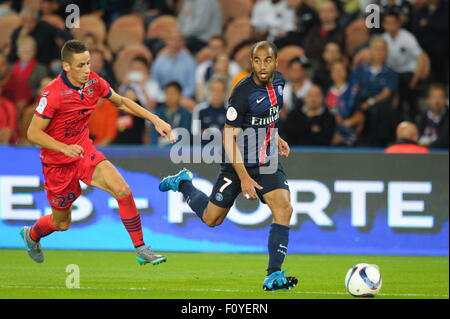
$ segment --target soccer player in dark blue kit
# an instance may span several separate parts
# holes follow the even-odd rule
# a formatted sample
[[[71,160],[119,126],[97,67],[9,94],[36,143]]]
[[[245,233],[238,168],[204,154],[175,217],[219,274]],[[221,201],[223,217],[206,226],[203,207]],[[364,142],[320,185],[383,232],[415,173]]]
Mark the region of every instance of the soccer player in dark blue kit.
[[[283,104],[283,91],[285,82],[280,73],[276,71],[277,63],[277,50],[274,44],[268,41],[262,41],[255,44],[251,51],[252,73],[239,82],[232,92],[226,114],[226,121],[223,132],[223,149],[228,159],[221,163],[221,171],[209,197],[192,185],[192,172],[186,169],[181,170],[178,174],[164,178],[158,187],[162,191],[180,191],[191,208],[205,224],[212,227],[221,225],[238,195],[242,192],[245,198],[253,200],[260,198],[262,202],[268,205],[272,212],[273,222],[270,227],[268,242],[269,261],[263,289],[268,291],[293,288],[298,282],[295,277],[286,277],[281,267],[287,253],[289,234],[289,224],[293,210],[290,201],[290,192],[285,174],[277,156],[288,156],[290,151],[288,144],[278,136],[277,128],[280,110]],[[277,148],[278,152],[270,151]]]

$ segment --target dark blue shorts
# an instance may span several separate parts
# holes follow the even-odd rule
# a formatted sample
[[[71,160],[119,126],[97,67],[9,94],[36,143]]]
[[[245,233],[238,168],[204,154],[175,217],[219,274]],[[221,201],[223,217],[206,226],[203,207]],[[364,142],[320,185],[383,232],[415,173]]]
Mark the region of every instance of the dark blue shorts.
[[[233,205],[236,198],[242,191],[240,180],[233,167],[230,165],[228,166],[222,166],[209,199],[214,204],[223,208],[229,208]],[[250,168],[246,168],[249,174],[257,183],[264,188],[261,190],[255,189],[256,193],[263,204],[264,202],[263,195],[275,189],[285,189],[289,191],[289,188],[286,176],[280,163],[279,162],[277,171],[272,174],[260,174],[260,167]]]

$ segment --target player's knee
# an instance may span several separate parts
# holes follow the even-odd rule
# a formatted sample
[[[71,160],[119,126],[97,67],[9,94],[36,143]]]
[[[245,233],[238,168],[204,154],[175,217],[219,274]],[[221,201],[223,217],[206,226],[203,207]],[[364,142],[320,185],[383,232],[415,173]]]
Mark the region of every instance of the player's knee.
[[[213,228],[214,227],[218,226],[224,221],[217,218],[209,218],[205,216],[202,219],[204,223],[208,226]]]
[[[118,199],[124,198],[129,196],[130,194],[131,196],[131,190],[127,184],[125,184],[121,186],[115,191],[115,198]]]
[[[67,231],[70,227],[71,226],[71,222],[69,221],[61,221],[57,222],[54,222],[54,224],[58,229],[60,231]]]

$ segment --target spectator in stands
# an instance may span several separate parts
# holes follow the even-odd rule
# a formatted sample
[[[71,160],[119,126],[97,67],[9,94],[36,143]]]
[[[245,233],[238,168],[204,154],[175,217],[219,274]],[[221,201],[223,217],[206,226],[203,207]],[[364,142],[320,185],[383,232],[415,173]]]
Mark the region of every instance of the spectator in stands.
[[[111,87],[116,88],[116,81],[115,76],[110,63],[104,59],[104,55],[103,51],[102,51],[96,49],[88,51],[90,52],[90,59],[91,71],[95,72],[105,79],[111,86]]]
[[[321,87],[324,92],[327,92],[330,87],[332,83],[330,68],[331,64],[335,62],[341,61],[346,62],[347,60],[339,43],[331,41],[325,45],[322,57],[319,62],[318,66],[314,72],[313,78],[313,82]]]
[[[347,81],[348,75],[346,64],[341,61],[337,61],[331,64],[331,76],[333,84],[328,91],[326,96],[325,103],[330,111],[334,116],[337,124],[337,128],[332,143],[334,145],[341,145],[352,146],[356,141],[364,126],[364,115],[359,109],[355,109],[355,105],[354,100],[355,96],[352,84]]]
[[[406,118],[415,122],[418,111],[418,106],[417,102],[418,98],[417,85],[424,75],[426,59],[427,59],[424,53],[413,34],[401,27],[401,21],[398,13],[391,11],[386,13],[383,19],[383,27],[386,31],[382,36],[385,40],[388,46],[388,54],[387,65],[392,69],[399,74],[398,92],[399,94],[399,111],[401,118]],[[402,113],[407,110],[406,115]]]
[[[19,124],[18,137],[18,143],[22,145],[31,145],[27,138],[27,131],[30,124],[36,108],[39,103],[40,96],[46,87],[53,79],[47,76],[41,79],[39,88],[34,93],[34,98],[33,102],[26,107],[22,112],[21,117],[20,115],[18,126]]]
[[[144,134],[146,133],[145,128],[145,120],[141,118],[131,115],[122,111],[119,111],[117,122],[117,134],[113,144],[129,144],[138,145],[143,144],[146,140]],[[140,105],[142,105],[142,103],[139,99],[135,91],[129,86],[122,95],[130,99]]]
[[[310,30],[303,41],[303,48],[305,49],[307,57],[312,60],[316,60],[322,56],[326,43],[332,41],[336,42],[341,46],[343,46],[345,42],[345,31],[338,25],[339,13],[336,4],[332,1],[329,0],[322,3],[319,14],[321,25]]]
[[[30,36],[23,36],[17,40],[17,49],[18,59],[14,64],[9,81],[5,88],[10,99],[16,106],[18,114],[21,117],[22,110],[32,102],[36,93],[39,88],[41,80],[48,75],[47,68],[36,60],[36,41]]]
[[[129,70],[123,82],[119,88],[119,93],[126,91],[129,87],[134,91],[138,98],[142,103],[141,105],[153,111],[156,108],[157,104],[163,102],[164,97],[157,82],[150,78],[150,65],[146,58],[138,56],[131,60],[129,66]]]
[[[226,113],[225,101],[226,99],[227,82],[216,76],[211,79],[208,86],[209,92],[208,97],[208,101],[198,104],[193,114],[192,133],[195,136],[203,133],[206,129],[216,129],[220,132],[224,126]],[[207,144],[212,138],[209,140],[202,140],[202,144]]]
[[[8,95],[9,91],[7,85],[9,86],[11,74],[11,68],[8,62],[7,57],[7,56],[0,51],[0,89],[4,88],[2,91],[2,95],[0,95],[9,99],[12,98]]]
[[[288,69],[287,80],[285,86],[283,95],[284,99],[285,108],[282,109],[283,112],[288,112],[294,109],[303,105],[305,96],[309,90],[312,86],[311,80],[306,76],[305,72],[305,68],[309,68],[309,60],[304,56],[291,59],[288,63]]]
[[[220,4],[218,0],[185,0],[178,16],[178,21],[179,27],[185,39],[187,48],[195,55],[199,50],[206,46],[211,37],[220,35],[222,31],[222,14]]]
[[[293,9],[289,7],[286,1],[282,0],[262,0],[254,4],[251,16],[251,23],[254,28],[258,38],[265,39],[272,41],[278,37],[285,37],[289,31],[295,31],[295,23],[294,19],[295,13]]]
[[[90,132],[90,137],[93,141],[95,145],[104,146],[112,144],[115,139],[117,135],[118,128],[118,124],[123,125],[119,127],[123,129],[125,125],[125,117],[119,122],[118,120],[119,116],[119,112],[118,108],[107,99],[100,99],[90,119],[88,124]],[[133,122],[135,119],[133,117]]]
[[[415,123],[406,121],[399,123],[396,132],[396,141],[391,145],[385,149],[384,153],[420,153],[424,154],[429,153],[429,150],[425,147],[418,145],[419,136],[419,132]]]
[[[86,32],[83,36],[81,40],[85,43],[88,48],[90,52],[97,51],[101,51],[103,56],[104,60],[110,63],[113,61],[113,56],[111,51],[105,44],[100,42],[97,38],[95,34],[90,32]]]
[[[228,94],[232,84],[233,76],[229,72],[230,59],[226,52],[223,52],[217,55],[213,61],[213,65],[208,69],[205,75],[205,84],[197,87],[197,101],[204,101],[207,99],[209,83],[213,77],[219,77],[227,83],[226,90],[226,96],[230,95]]]
[[[182,88],[180,84],[176,82],[169,82],[164,89],[165,93],[165,103],[158,106],[155,112],[160,118],[168,123],[172,126],[174,133],[175,137],[177,129],[183,129],[187,132],[191,133],[192,114],[182,106]],[[167,138],[162,138],[153,127],[151,130],[151,144],[159,146],[169,146]]]
[[[195,96],[195,80],[196,62],[193,56],[184,49],[184,41],[182,35],[179,31],[173,31],[168,34],[165,47],[166,51],[157,57],[154,62],[151,69],[151,77],[159,84],[160,88],[164,88],[168,83],[177,82],[182,85],[182,96],[186,99],[192,100]],[[188,105],[182,103],[191,110],[195,107],[195,102]],[[183,102],[188,102],[184,100]]]
[[[275,42],[279,50],[280,49],[285,46],[290,45],[296,45],[301,46],[306,35],[308,31],[315,27],[320,26],[320,21],[319,16],[316,10],[307,5],[304,0],[286,0],[289,7],[293,9],[295,13],[292,17],[294,22],[288,22],[294,24],[295,29],[287,32],[286,36],[277,38]]]
[[[9,56],[9,62],[16,62],[18,58],[17,45],[17,40],[21,37],[29,35],[36,40],[36,48],[37,46],[36,55],[37,61],[47,66],[54,60],[60,61],[60,47],[64,42],[73,38],[71,34],[65,31],[53,26],[46,22],[39,19],[39,12],[35,9],[31,7],[24,7],[20,14],[22,21],[21,25],[12,32],[11,37],[11,48]]]
[[[414,22],[412,26],[412,30],[416,36],[420,44],[428,54],[430,56],[432,73],[432,82],[448,83],[449,57],[449,5],[447,0],[430,0],[416,12]]]
[[[290,112],[282,129],[285,139],[291,146],[298,145],[321,146],[330,146],[334,135],[336,126],[335,118],[324,105],[324,98],[323,93],[320,87],[316,85],[313,85],[308,92],[305,98],[305,104],[301,107],[295,109]]]
[[[150,22],[156,17],[163,15],[176,15],[176,1],[156,0],[149,1],[147,0],[137,0],[134,2],[131,12],[140,14],[144,13],[147,17],[147,21]]]
[[[370,63],[366,65],[361,65],[356,68],[352,75],[352,80],[358,91],[358,95],[356,101],[356,107],[361,109],[364,113],[366,120],[363,135],[363,144],[367,146],[376,147],[384,147],[395,139],[395,130],[398,122],[397,115],[392,105],[392,97],[397,92],[398,75],[386,65],[387,55],[387,43],[382,37],[373,37],[370,43]]]
[[[420,145],[432,148],[449,148],[449,120],[446,90],[444,86],[437,84],[429,86],[428,94],[426,102],[428,110],[419,117],[418,125],[420,132],[420,138],[419,143]]]
[[[0,87],[0,144],[7,144],[15,142],[15,137],[17,126],[17,114],[15,105],[11,101],[6,98],[2,96],[2,87]]]
[[[210,59],[199,64],[196,69],[196,96],[197,101],[201,101],[202,99],[204,89],[207,76],[213,66],[213,62],[216,57],[220,54],[226,52],[226,43],[225,39],[221,36],[213,36],[209,41],[207,47],[211,58]],[[240,70],[240,66],[234,61],[230,59],[228,72],[233,78],[239,74]]]
[[[380,3],[381,15],[385,14],[388,12],[394,12],[398,13],[400,21],[401,26],[406,29],[410,29],[413,18],[413,7],[411,1],[405,0],[381,0]]]

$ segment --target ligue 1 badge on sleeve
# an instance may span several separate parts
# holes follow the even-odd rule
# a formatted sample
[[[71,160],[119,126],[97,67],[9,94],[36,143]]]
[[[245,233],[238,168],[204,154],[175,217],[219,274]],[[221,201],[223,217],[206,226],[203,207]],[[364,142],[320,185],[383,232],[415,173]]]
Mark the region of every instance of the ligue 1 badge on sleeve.
[[[228,110],[227,111],[226,116],[229,121],[233,121],[237,118],[238,114],[236,109],[232,106],[229,106]]]
[[[280,85],[277,87],[279,95],[283,95],[283,87]]]

